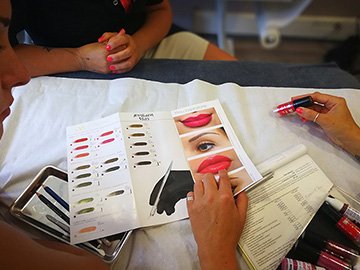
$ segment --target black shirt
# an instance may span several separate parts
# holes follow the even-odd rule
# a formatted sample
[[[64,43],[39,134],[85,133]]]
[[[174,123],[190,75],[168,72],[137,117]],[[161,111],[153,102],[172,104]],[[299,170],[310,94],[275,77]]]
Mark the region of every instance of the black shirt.
[[[120,0],[21,0],[12,0],[12,19],[9,32],[9,39],[13,45],[18,43],[16,39],[16,34],[25,29],[36,45],[55,47],[78,47],[90,43],[97,42],[98,38],[105,32],[119,32],[123,27],[127,34],[132,34],[138,30],[144,23],[146,16],[146,7],[149,5],[159,4],[163,0],[132,0],[131,8],[127,14],[125,11]]]

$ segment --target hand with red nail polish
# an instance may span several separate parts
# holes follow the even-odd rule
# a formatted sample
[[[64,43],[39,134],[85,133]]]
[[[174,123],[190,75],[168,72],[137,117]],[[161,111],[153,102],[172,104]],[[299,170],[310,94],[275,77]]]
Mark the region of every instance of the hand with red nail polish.
[[[105,43],[96,42],[95,43],[91,43],[80,47],[76,49],[76,56],[81,70],[85,70],[105,74],[110,73],[109,66],[109,62],[107,59],[108,53],[105,49]]]
[[[16,11],[12,19],[13,24],[22,27],[19,31],[31,26],[39,18],[44,18],[43,27],[34,29],[29,34],[35,43],[28,46],[19,45],[16,52],[20,54],[20,58],[24,59],[32,77],[57,73],[85,70],[100,73],[112,73],[109,67],[114,65],[116,73],[122,73],[130,70],[136,65],[146,52],[158,45],[169,32],[172,24],[172,12],[169,0],[157,0],[135,1],[131,0],[109,1],[109,5],[102,1],[98,1],[94,4],[88,5],[85,0],[68,3],[64,3],[56,9],[52,9],[48,6],[41,5],[39,1],[30,1],[29,5],[33,6],[33,9],[21,9],[21,13]],[[54,20],[53,16],[66,18],[67,14],[72,20]],[[16,40],[16,31],[9,31],[12,40]],[[39,11],[38,16],[33,16],[33,10]],[[24,17],[31,19],[23,21]],[[54,29],[62,29],[55,32]]]
[[[315,122],[323,129],[326,134],[333,142],[352,154],[360,157],[360,128],[355,121],[352,116],[344,98],[317,92],[310,94],[315,102],[315,104],[308,108],[300,107],[296,109],[296,113],[303,119]],[[292,99],[298,98],[303,96],[292,97]]]
[[[121,73],[129,71],[136,65],[141,58],[145,52],[140,52],[139,48],[137,47],[135,42],[132,36],[126,34],[125,30],[121,29],[118,33],[104,33],[105,36],[109,38],[106,45],[106,49],[109,53],[107,60],[111,65],[113,69],[117,71],[117,73]]]

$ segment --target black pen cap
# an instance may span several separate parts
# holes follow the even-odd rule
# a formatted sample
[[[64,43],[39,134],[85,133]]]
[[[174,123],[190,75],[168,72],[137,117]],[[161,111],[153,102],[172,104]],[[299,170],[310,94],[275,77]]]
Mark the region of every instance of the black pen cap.
[[[335,223],[337,223],[342,217],[342,215],[327,202],[325,201],[322,205],[319,210],[320,211],[325,214]]]
[[[305,97],[293,100],[293,106],[295,109],[299,107],[308,107],[312,105],[313,105],[313,100],[311,96],[307,96]]]
[[[318,234],[311,231],[305,231],[303,235],[303,240],[315,247],[321,250],[323,250],[326,246],[327,245],[327,241],[325,238]]]
[[[317,264],[320,255],[320,251],[307,244],[303,241],[299,241],[299,242],[296,249],[296,259],[307,262],[309,262],[312,264]]]

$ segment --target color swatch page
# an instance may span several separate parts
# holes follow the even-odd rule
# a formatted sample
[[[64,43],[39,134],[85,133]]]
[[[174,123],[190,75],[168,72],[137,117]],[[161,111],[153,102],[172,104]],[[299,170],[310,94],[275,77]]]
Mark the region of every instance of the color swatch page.
[[[71,243],[78,243],[141,227],[163,224],[188,217],[185,198],[188,192],[193,190],[194,180],[202,179],[206,173],[212,173],[217,180],[219,170],[227,170],[234,194],[246,189],[262,178],[242,147],[228,121],[219,101],[215,100],[169,112],[117,113],[101,119],[69,127],[67,130]]]

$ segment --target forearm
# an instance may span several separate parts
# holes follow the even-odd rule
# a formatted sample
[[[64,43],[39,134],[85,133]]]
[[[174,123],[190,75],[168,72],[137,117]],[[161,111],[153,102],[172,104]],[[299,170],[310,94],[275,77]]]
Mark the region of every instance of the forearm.
[[[236,250],[228,251],[228,252],[223,249],[219,248],[219,249],[213,252],[205,247],[204,248],[204,249],[198,251],[199,261],[200,259],[200,265],[202,270],[214,270],[221,269],[236,270],[240,270],[236,256]]]
[[[36,77],[38,76],[64,72],[78,71],[83,69],[78,52],[78,48],[50,48],[31,45],[19,45],[14,48],[16,53],[27,69],[32,77]]]
[[[343,138],[341,138],[341,147],[353,155],[360,161],[360,127],[356,126],[349,130],[345,130]]]
[[[80,251],[76,248],[69,245],[53,242],[53,246],[49,243],[45,246],[37,242],[30,238],[22,232],[1,221],[0,222],[0,236],[2,240],[0,243],[0,249],[3,253],[0,257],[0,264],[3,269],[46,269],[51,268],[52,270],[69,269],[105,270],[110,268],[101,259],[91,254],[84,251]],[[18,257],[22,259],[14,259]]]
[[[145,24],[132,36],[134,40],[142,55],[144,55],[147,50],[153,47],[159,43],[166,35],[171,27],[172,21],[172,13],[170,5],[168,0],[164,0],[161,4],[149,8]]]

